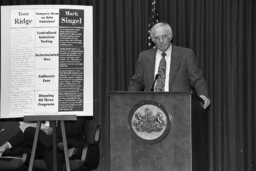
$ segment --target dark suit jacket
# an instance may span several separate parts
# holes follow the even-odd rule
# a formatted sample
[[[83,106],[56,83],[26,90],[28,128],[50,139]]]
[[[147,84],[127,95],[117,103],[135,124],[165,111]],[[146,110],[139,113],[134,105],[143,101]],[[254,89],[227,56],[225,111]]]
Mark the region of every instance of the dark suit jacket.
[[[193,87],[196,91],[198,95],[204,95],[209,97],[208,92],[207,84],[202,72],[199,68],[194,53],[191,49],[180,47],[173,45],[172,46],[171,61],[169,83],[169,92],[191,92]],[[135,73],[130,80],[128,88],[129,91],[151,91],[152,86],[154,79],[154,75],[155,61],[157,49],[152,49],[141,52],[136,65],[136,69]]]
[[[0,124],[0,146],[4,144],[8,140],[19,132],[20,128],[19,127],[19,122],[17,121],[2,121],[1,119]]]
[[[65,124],[65,128],[67,139],[67,141],[68,145],[76,147],[83,145],[84,138],[80,136],[84,136],[83,130],[84,126],[84,119],[83,117],[79,117],[78,116],[77,121],[66,121]],[[28,127],[25,131],[24,134],[20,129],[17,133],[17,134],[12,137],[8,140],[9,142],[14,148],[19,146],[24,142],[32,145],[34,138],[36,128],[32,127]],[[52,147],[52,135],[48,135],[44,133],[44,132],[40,130],[39,140],[38,138],[39,144],[40,144],[48,149]],[[60,127],[60,123],[57,127],[56,134],[57,132],[57,138],[59,142],[62,142],[62,136]]]

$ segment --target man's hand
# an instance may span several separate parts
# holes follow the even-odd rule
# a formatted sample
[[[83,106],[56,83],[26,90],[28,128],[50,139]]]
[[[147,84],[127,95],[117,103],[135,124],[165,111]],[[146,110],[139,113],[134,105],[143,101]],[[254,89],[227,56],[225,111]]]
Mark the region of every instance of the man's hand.
[[[210,99],[203,95],[200,95],[200,97],[203,101],[204,103],[202,105],[205,110],[210,104]]]
[[[0,158],[2,155],[6,150],[11,148],[11,144],[10,146],[9,142],[4,143],[1,147],[0,145]]]

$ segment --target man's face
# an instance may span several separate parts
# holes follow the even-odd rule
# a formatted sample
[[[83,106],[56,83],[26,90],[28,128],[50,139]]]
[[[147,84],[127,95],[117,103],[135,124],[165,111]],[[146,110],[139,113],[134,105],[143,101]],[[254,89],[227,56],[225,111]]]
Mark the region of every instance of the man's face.
[[[164,27],[160,27],[156,28],[154,33],[153,40],[155,44],[158,49],[164,52],[165,51],[169,48],[171,42],[172,36],[171,36],[169,31]]]

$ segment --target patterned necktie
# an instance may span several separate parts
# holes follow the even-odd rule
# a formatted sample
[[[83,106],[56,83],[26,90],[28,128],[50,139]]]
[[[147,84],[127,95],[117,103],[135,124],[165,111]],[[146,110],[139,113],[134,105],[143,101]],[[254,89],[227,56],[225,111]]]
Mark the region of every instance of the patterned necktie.
[[[155,91],[161,92],[164,91],[165,86],[166,70],[166,61],[165,59],[166,53],[163,52],[162,55],[162,57],[159,64],[158,72],[159,76],[156,82],[156,84],[154,90]]]

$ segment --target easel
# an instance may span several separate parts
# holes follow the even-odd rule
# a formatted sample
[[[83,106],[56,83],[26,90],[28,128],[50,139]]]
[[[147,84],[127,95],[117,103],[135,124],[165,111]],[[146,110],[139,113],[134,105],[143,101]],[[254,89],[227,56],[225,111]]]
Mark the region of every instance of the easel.
[[[37,123],[36,130],[33,143],[31,155],[29,163],[29,167],[28,171],[32,171],[34,163],[35,156],[37,145],[41,123],[43,121],[54,121],[53,124],[53,131],[52,135],[53,139],[53,165],[54,171],[57,171],[57,147],[56,128],[56,121],[60,121],[61,127],[61,132],[63,141],[64,149],[65,162],[66,166],[66,171],[70,171],[70,167],[68,154],[67,141],[65,127],[64,121],[73,121],[77,120],[77,116],[75,115],[40,115],[36,116],[24,116],[24,121],[27,122],[31,122],[36,121]]]

